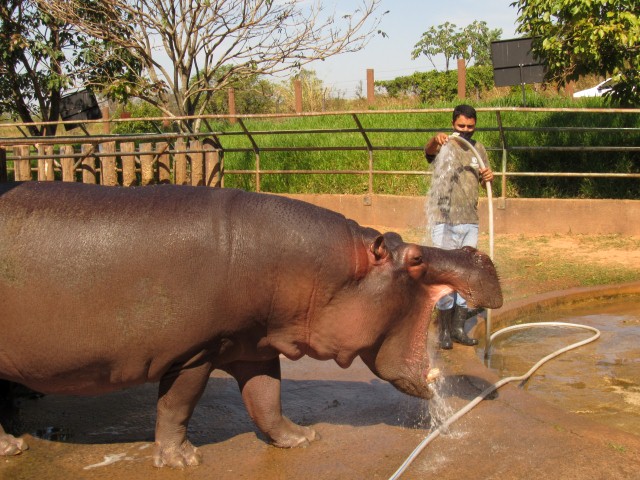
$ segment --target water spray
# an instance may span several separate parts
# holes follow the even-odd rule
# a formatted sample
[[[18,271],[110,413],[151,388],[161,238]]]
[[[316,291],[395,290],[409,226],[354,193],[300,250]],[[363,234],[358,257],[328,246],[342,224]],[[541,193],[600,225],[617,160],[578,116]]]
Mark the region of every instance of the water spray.
[[[494,226],[493,201],[492,182],[490,181],[486,183],[488,212],[489,234],[489,255],[492,260],[494,259]],[[454,139],[462,145],[468,147],[475,155],[478,161],[480,168],[484,169],[487,168],[480,154],[470,142],[461,136],[457,131],[448,137]],[[489,355],[491,344],[491,309],[486,309],[485,330],[485,350],[484,354],[486,359]]]
[[[600,331],[594,327],[578,324],[559,322],[544,322],[542,323],[531,323],[515,325],[503,328],[491,335],[490,340],[492,340],[498,336],[508,332],[522,329],[538,327],[568,327],[589,330],[595,334],[590,337],[560,349],[546,356],[540,360],[527,372],[523,375],[519,376],[506,377],[500,380],[483,391],[465,406],[443,422],[420,443],[403,463],[388,480],[397,480],[417,457],[427,445],[437,438],[442,433],[448,431],[450,425],[451,425],[471,410],[489,395],[499,388],[508,383],[516,381],[521,381],[520,386],[524,385],[534,372],[545,363],[558,356],[566,352],[592,342],[600,337]]]
[[[523,375],[506,377],[487,388],[465,406],[443,422],[422,441],[388,480],[397,480],[424,449],[430,443],[443,433],[448,432],[450,426],[471,410],[484,399],[499,388],[508,383],[520,380],[522,387],[526,382],[542,365],[561,354],[592,342],[600,337],[600,331],[593,327],[577,324],[560,322],[527,323],[502,328],[491,335],[491,310],[487,309],[485,328],[485,359],[489,357],[490,349],[493,339],[507,332],[529,328],[542,327],[568,327],[588,330],[594,333],[591,337],[557,350],[541,359]],[[486,182],[489,222],[489,255],[493,260],[494,252],[493,199],[491,182]],[[481,169],[487,168],[478,152],[470,142],[456,132],[448,137],[473,150]]]

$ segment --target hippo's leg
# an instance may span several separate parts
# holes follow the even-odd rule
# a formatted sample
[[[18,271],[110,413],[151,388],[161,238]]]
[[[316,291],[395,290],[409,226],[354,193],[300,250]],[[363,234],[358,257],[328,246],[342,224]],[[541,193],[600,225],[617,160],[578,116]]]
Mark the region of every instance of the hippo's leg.
[[[284,448],[288,448],[308,445],[312,441],[319,439],[319,435],[312,428],[300,426],[294,423],[282,414],[281,408],[280,385],[280,365],[278,357],[271,360],[260,362],[235,362],[223,368],[236,379],[240,388],[245,405],[250,416],[256,425],[270,440],[273,445]]]
[[[29,448],[25,441],[21,438],[17,438],[12,435],[6,433],[0,424],[0,456],[5,456],[16,455],[21,453]]]
[[[154,463],[158,467],[167,466],[181,468],[187,466],[199,465],[201,461],[201,454],[186,438],[187,427],[193,411],[205,388],[212,368],[208,362],[187,368],[171,370],[161,379],[160,383],[156,425]]]

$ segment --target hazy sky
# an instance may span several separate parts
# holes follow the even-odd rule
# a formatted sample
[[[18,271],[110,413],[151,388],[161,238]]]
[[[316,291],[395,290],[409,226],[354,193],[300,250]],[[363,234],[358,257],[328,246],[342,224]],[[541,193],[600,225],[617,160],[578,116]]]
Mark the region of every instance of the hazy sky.
[[[379,12],[390,11],[383,17],[380,29],[387,34],[387,39],[376,35],[364,50],[355,53],[336,56],[322,62],[315,62],[306,67],[316,72],[325,85],[335,91],[345,92],[347,96],[352,96],[360,81],[366,92],[366,70],[370,68],[374,69],[375,80],[388,80],[400,76],[410,75],[416,71],[426,71],[433,68],[428,59],[424,56],[415,60],[411,60],[411,51],[423,33],[432,26],[437,26],[449,22],[454,24],[460,29],[477,20],[486,22],[491,29],[502,29],[502,39],[509,39],[519,37],[515,32],[516,27],[517,9],[509,5],[515,0],[457,0],[453,1],[429,0],[382,0]],[[359,0],[339,0],[339,8],[346,11],[351,7],[359,4]]]

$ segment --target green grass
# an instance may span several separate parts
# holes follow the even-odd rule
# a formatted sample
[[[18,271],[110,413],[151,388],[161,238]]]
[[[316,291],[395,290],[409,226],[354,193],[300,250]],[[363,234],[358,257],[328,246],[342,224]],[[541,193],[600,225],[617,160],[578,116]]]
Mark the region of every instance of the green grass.
[[[245,119],[245,124],[250,131],[263,133],[254,134],[254,139],[261,150],[260,165],[262,169],[285,170],[367,170],[369,159],[367,151],[328,151],[268,152],[268,148],[349,147],[366,148],[367,143],[360,132],[303,133],[299,134],[273,132],[339,129],[356,129],[357,125],[351,114],[295,117],[284,120]],[[637,146],[640,142],[640,115],[622,113],[509,111],[501,111],[502,126],[509,128],[551,128],[543,131],[507,131],[507,142],[510,147],[532,147],[543,146],[576,147]],[[374,150],[373,155],[374,171],[426,171],[428,167],[420,149],[435,131],[450,131],[451,114],[449,109],[442,112],[373,114],[362,113],[357,115],[370,141],[376,148],[397,147],[412,147],[416,151],[396,151]],[[560,172],[597,172],[640,173],[637,152],[610,152],[578,151],[571,152],[510,150],[507,171]],[[603,198],[640,199],[637,179],[603,178],[561,178],[540,176],[509,178],[507,196],[538,198]],[[261,190],[281,193],[366,193],[368,189],[368,175],[338,175],[329,174],[266,174],[261,179]],[[378,175],[373,178],[374,193],[406,195],[425,195],[429,187],[429,178],[423,175]],[[502,156],[496,111],[480,112],[478,116],[478,130],[475,137],[488,147],[492,168],[501,169]],[[225,164],[226,170],[255,170],[254,152],[226,152]],[[252,148],[246,135],[223,135],[219,137],[225,149]],[[227,174],[226,186],[242,188],[254,188],[252,176]],[[575,108],[577,103],[557,100],[545,106]],[[219,124],[224,132],[241,132],[239,124]],[[614,129],[606,131],[571,131],[569,127]],[[494,194],[501,195],[501,182],[494,182]],[[370,131],[377,129],[393,129],[402,131],[386,132]]]
[[[369,192],[369,178],[366,173],[357,175],[334,173],[330,171],[368,171],[370,159],[365,138],[360,131],[352,113],[339,112],[334,115],[306,115],[284,118],[246,118],[242,120],[260,150],[259,159],[261,170],[320,170],[328,173],[302,174],[261,174],[260,189],[267,192],[288,193],[364,194]],[[384,112],[381,104],[356,114],[374,148],[372,158],[374,171],[420,172],[418,174],[393,174],[377,173],[372,176],[373,193],[418,196],[427,195],[430,183],[427,164],[422,153],[423,144],[437,131],[451,131],[451,110],[457,102],[441,103],[417,106],[424,109],[442,109],[428,112],[403,111]],[[640,115],[636,113],[610,113],[551,111],[519,111],[505,108],[499,115],[504,128],[547,129],[535,131],[506,131],[506,138],[508,147],[566,146],[573,147],[639,146],[640,142]],[[547,151],[509,150],[506,170],[525,172],[591,172],[640,173],[639,152]],[[538,176],[534,177],[508,177],[506,196],[532,198],[595,198],[640,199],[637,178],[562,178]],[[225,186],[251,190],[256,190],[256,158],[251,140],[244,133],[240,124],[209,118],[203,125],[215,132],[225,150]],[[472,102],[478,109],[478,130],[475,137],[487,146],[492,168],[498,172],[502,165],[501,139],[498,131],[499,117],[495,111],[481,111],[488,107],[518,107],[523,102],[518,91],[509,96],[483,102]],[[546,97],[530,91],[527,96],[527,106],[563,109],[580,107],[601,108],[607,105],[605,100],[600,98],[578,101],[557,97]],[[115,123],[112,130],[117,133],[156,133],[150,122],[138,119],[129,123]],[[271,149],[313,148],[336,149],[317,151],[267,151]],[[571,131],[568,127],[610,128],[608,131]],[[502,195],[502,181],[495,181],[493,187],[495,196]],[[384,150],[391,147],[405,147],[411,150],[396,151]],[[360,150],[337,150],[338,146]],[[396,130],[389,132],[374,131],[377,129]],[[312,129],[316,133],[301,133]],[[241,170],[250,173],[232,173]]]

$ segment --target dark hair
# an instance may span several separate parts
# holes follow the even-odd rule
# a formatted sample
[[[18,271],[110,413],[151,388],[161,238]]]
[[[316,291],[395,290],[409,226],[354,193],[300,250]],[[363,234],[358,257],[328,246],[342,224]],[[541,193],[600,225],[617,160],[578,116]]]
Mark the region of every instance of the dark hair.
[[[475,119],[477,120],[477,116],[476,111],[472,106],[464,104],[455,107],[453,114],[453,122],[455,122],[460,115],[464,116],[468,118]]]

